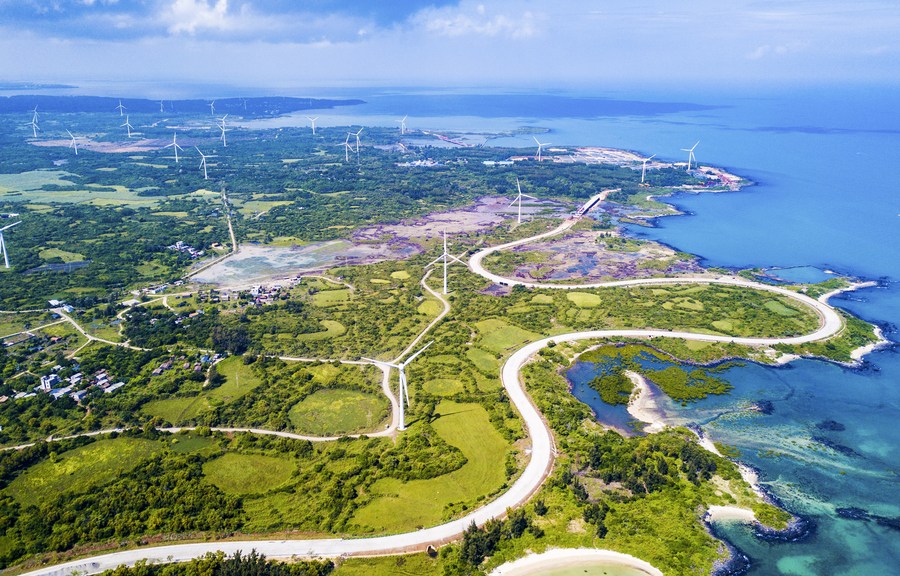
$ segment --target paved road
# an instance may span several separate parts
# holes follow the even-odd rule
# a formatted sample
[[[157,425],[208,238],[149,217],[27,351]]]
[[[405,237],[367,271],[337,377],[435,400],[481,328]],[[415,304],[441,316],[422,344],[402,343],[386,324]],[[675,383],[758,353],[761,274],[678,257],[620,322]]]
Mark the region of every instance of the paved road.
[[[136,561],[167,562],[185,561],[212,551],[220,550],[228,554],[253,549],[271,558],[284,558],[294,556],[315,556],[372,555],[419,551],[430,545],[439,545],[456,539],[471,522],[481,525],[490,519],[504,516],[508,509],[517,507],[529,499],[540,487],[552,468],[556,454],[551,431],[525,391],[520,379],[521,369],[533,355],[552,342],[557,343],[609,338],[643,338],[670,337],[709,342],[730,342],[749,345],[793,344],[814,341],[833,335],[842,329],[841,317],[825,302],[786,290],[731,277],[712,278],[636,280],[597,284],[593,287],[697,283],[716,283],[742,286],[780,293],[813,307],[821,316],[820,328],[811,334],[787,338],[746,338],[663,330],[601,330],[577,332],[549,337],[526,345],[512,354],[501,369],[502,383],[512,403],[520,413],[531,441],[531,458],[524,471],[506,492],[460,519],[418,531],[388,536],[350,539],[259,540],[171,545],[116,552],[29,572],[24,576],[64,576],[76,571],[92,574],[124,564],[133,565]],[[583,289],[587,286],[529,283],[501,277],[484,270],[481,263],[486,254],[561,233],[573,225],[575,220],[567,220],[558,228],[531,238],[485,249],[472,256],[469,263],[473,271],[495,282],[553,289]],[[429,327],[444,318],[442,313]],[[445,304],[445,314],[450,305],[442,298]]]

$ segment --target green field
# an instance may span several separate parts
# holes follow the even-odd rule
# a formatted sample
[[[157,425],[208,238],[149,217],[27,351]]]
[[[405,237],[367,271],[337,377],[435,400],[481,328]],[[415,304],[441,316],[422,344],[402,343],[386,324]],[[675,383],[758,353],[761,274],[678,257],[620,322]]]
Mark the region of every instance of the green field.
[[[478,497],[489,494],[498,489],[506,479],[503,456],[509,448],[509,444],[492,425],[484,408],[477,404],[462,404],[443,400],[436,410],[442,415],[432,424],[439,435],[450,444],[458,448],[468,460],[466,464],[454,472],[428,480],[413,480],[405,483],[395,479],[380,479],[373,484],[372,491],[377,496],[375,500],[357,511],[353,521],[363,526],[369,526],[380,532],[397,532],[417,527],[434,525],[445,519],[454,504],[470,503]]]
[[[593,308],[599,306],[602,302],[601,298],[595,294],[580,292],[567,292],[566,296],[569,301],[581,308]]]
[[[433,559],[422,553],[413,555],[365,558],[350,558],[342,560],[334,572],[332,576],[418,576],[438,574],[440,566],[437,559]]]
[[[465,356],[480,370],[486,373],[492,374],[497,372],[499,368],[499,364],[496,355],[481,349],[472,347],[468,349]]]
[[[338,289],[336,290],[327,290],[316,293],[312,299],[314,305],[322,307],[331,306],[344,303],[350,300],[350,289]]]
[[[777,314],[784,316],[792,316],[796,315],[800,312],[796,309],[787,306],[782,302],[774,300],[770,300],[763,305],[769,310]]]
[[[294,406],[289,413],[290,420],[297,432],[310,435],[323,436],[341,435],[365,431],[373,431],[385,418],[390,410],[387,400],[374,394],[354,390],[338,389],[324,389],[315,392]]]
[[[343,335],[346,331],[344,325],[339,322],[332,320],[321,320],[320,324],[326,329],[321,332],[316,332],[297,335],[296,337],[290,337],[302,341],[314,341],[327,339],[337,337]]]
[[[450,396],[464,391],[464,387],[460,381],[452,379],[443,378],[441,379],[434,379],[427,382],[422,386],[425,391],[438,396]]]
[[[77,253],[65,251],[57,248],[48,248],[40,252],[39,255],[42,259],[47,260],[55,258],[60,258],[64,263],[75,262],[79,262],[84,260],[84,255]]]
[[[60,494],[82,492],[110,481],[120,474],[133,469],[143,460],[152,455],[163,450],[164,446],[158,442],[142,439],[120,437],[115,439],[104,439],[67,452],[58,457],[45,460],[27,470],[10,483],[5,491],[23,505],[37,504],[53,498]]]
[[[203,470],[206,480],[227,493],[240,495],[263,493],[282,485],[290,479],[293,472],[296,468],[296,464],[286,457],[278,457],[250,454],[227,453],[217,458],[207,462],[203,466]]]
[[[216,364],[217,371],[227,379],[221,386],[210,390],[205,390],[196,396],[180,397],[151,401],[144,405],[142,410],[148,414],[162,418],[167,421],[174,424],[191,420],[214,404],[224,404],[235,400],[245,395],[258,386],[261,382],[253,373],[250,367],[244,364],[242,357],[229,357]]]
[[[540,339],[540,335],[530,331],[511,325],[500,319],[488,319],[476,323],[476,327],[481,334],[479,345],[487,350],[495,352],[502,352],[528,341]]]
[[[425,300],[417,307],[417,311],[421,314],[428,316],[437,316],[443,309],[443,305],[439,302],[435,300]]]
[[[400,270],[391,272],[390,277],[399,280],[406,280],[411,277],[409,273],[404,270]]]

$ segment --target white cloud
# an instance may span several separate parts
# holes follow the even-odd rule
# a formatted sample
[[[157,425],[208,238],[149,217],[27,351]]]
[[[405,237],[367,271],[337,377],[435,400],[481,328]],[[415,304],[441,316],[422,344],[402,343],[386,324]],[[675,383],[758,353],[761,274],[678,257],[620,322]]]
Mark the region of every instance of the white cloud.
[[[795,41],[783,44],[765,44],[757,47],[746,56],[748,60],[759,60],[771,56],[781,56],[801,51],[807,47],[807,43],[798,41]]]
[[[425,8],[410,19],[412,26],[427,33],[450,37],[473,35],[492,37],[528,38],[538,34],[538,18],[532,11],[525,11],[519,14],[501,13],[492,13],[482,4],[473,5],[463,4],[458,7],[434,8]]]
[[[227,16],[228,8],[228,0],[216,0],[211,6],[207,0],[175,0],[164,15],[164,19],[169,23],[168,31],[173,34],[185,32],[192,35],[199,29],[224,30],[230,27]]]

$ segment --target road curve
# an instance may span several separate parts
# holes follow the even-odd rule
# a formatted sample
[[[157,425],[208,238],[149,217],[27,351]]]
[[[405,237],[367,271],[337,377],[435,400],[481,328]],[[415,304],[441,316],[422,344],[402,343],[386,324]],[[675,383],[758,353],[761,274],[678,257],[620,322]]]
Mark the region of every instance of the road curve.
[[[152,562],[175,562],[186,561],[212,551],[221,550],[227,554],[254,549],[270,558],[392,554],[422,550],[429,545],[440,545],[457,538],[472,521],[480,525],[493,518],[503,517],[508,509],[521,505],[539,489],[552,468],[555,458],[555,450],[551,431],[525,390],[520,379],[520,372],[531,357],[549,344],[608,338],[677,338],[709,342],[730,342],[749,345],[795,344],[818,340],[837,334],[843,327],[840,315],[824,302],[828,295],[819,300],[781,288],[758,284],[734,277],[636,280],[584,285],[566,285],[531,283],[500,277],[485,270],[481,264],[484,257],[493,252],[558,234],[572,226],[575,221],[571,218],[554,230],[529,238],[485,249],[473,255],[468,263],[474,272],[497,283],[555,289],[695,283],[714,283],[740,286],[776,292],[795,299],[814,308],[820,315],[820,328],[811,334],[786,338],[746,338],[663,330],[598,330],[577,332],[549,337],[527,344],[512,354],[502,367],[501,381],[512,403],[520,413],[531,441],[531,457],[525,469],[508,490],[487,504],[463,517],[440,525],[408,533],[380,537],[283,540],[256,540],[169,545],[116,552],[48,567],[27,573],[23,576],[67,576],[77,571],[83,574],[91,574],[144,560]]]

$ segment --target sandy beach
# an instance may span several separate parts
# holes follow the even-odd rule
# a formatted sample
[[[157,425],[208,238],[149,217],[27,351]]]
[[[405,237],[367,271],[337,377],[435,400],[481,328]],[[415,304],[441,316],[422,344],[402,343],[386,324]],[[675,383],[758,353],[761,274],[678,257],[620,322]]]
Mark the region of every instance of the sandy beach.
[[[713,505],[708,508],[705,518],[708,522],[717,522],[736,521],[749,523],[756,522],[755,513],[751,510],[734,506],[723,506]]]
[[[636,372],[630,371],[623,372],[635,384],[635,389],[629,401],[627,409],[630,415],[637,420],[645,423],[644,431],[648,433],[654,433],[663,430],[666,426],[663,413],[659,408],[652,390],[644,377]]]
[[[593,567],[621,567],[629,569],[630,573],[652,576],[662,576],[662,572],[650,564],[633,556],[609,550],[578,548],[576,549],[553,549],[541,554],[532,554],[511,562],[502,565],[490,572],[490,576],[538,576],[550,572],[568,568]]]

